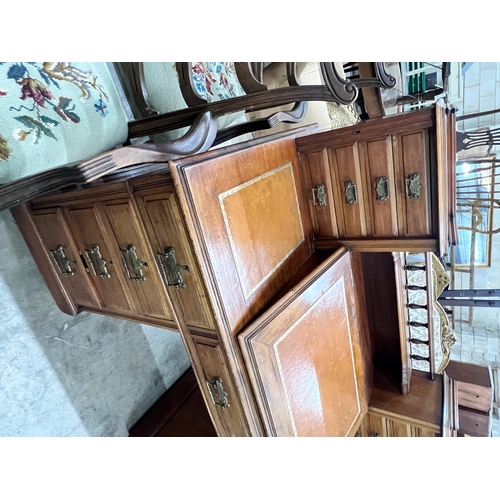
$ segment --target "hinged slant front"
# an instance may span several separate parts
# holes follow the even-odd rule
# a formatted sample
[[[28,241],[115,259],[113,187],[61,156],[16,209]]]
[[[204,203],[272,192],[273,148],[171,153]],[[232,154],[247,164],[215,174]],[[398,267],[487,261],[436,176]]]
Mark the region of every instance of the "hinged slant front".
[[[364,387],[364,370],[362,366],[359,338],[360,334],[356,311],[350,255],[343,248],[322,264],[269,310],[238,336],[245,357],[268,436],[318,436],[322,437],[349,436],[354,434],[367,409]]]

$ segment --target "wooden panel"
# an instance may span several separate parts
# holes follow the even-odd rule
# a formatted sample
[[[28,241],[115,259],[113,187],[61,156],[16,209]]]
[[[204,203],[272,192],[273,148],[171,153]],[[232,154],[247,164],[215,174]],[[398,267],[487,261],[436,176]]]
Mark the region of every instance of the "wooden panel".
[[[457,381],[456,384],[458,388],[458,405],[483,411],[490,412],[492,405],[492,388],[484,387],[464,382]]]
[[[223,328],[228,327],[234,333],[238,332],[270,302],[289,279],[295,274],[311,253],[311,235],[310,224],[301,194],[293,141],[265,145],[218,158],[214,161],[202,162],[192,165],[171,163],[172,175],[178,187],[186,218],[194,233],[195,248],[209,283],[217,286],[212,291],[214,295],[213,304],[223,306],[219,315]],[[228,214],[226,205],[228,201],[235,202]]]
[[[396,283],[394,261],[391,253],[376,253],[367,252],[359,254],[361,258],[365,288],[366,310],[373,350],[374,364],[382,369],[385,373],[401,391],[402,377],[402,361],[400,337],[400,324],[397,304],[399,299],[396,290]]]
[[[458,414],[459,412],[459,431],[472,436],[481,437],[489,437],[491,433],[491,416],[490,414],[467,408],[459,407]]]
[[[303,166],[304,190],[304,195],[309,205],[315,237],[327,236],[331,237],[338,238],[339,234],[337,220],[337,216],[335,209],[333,189],[327,150],[326,148],[319,151],[313,151],[300,155],[300,161]],[[316,195],[312,190],[317,190],[320,185],[324,186],[326,198],[326,205],[321,205],[314,202]]]
[[[439,432],[443,418],[443,377],[437,374],[435,379],[431,380],[428,373],[413,371],[412,375],[410,392],[403,396],[400,391],[400,387],[387,377],[380,370],[376,370],[373,390],[370,402],[370,409],[375,408],[383,412],[389,412],[416,424],[420,422],[427,428]]]
[[[99,307],[99,300],[92,289],[88,278],[86,269],[83,264],[73,241],[68,232],[68,229],[60,209],[54,212],[48,213],[33,212],[33,220],[44,241],[47,254],[61,246],[69,262],[74,275],[63,276],[55,264],[56,271],[60,274],[61,282],[76,305],[95,307]]]
[[[365,417],[360,428],[360,433],[361,437],[387,437],[386,419],[379,415],[368,412]]]
[[[390,419],[386,419],[387,437],[412,437],[412,429],[410,424],[401,421]]]
[[[114,259],[104,236],[104,230],[101,226],[96,207],[91,206],[67,209],[68,216],[73,233],[77,242],[79,251],[85,260],[90,271],[89,276],[102,301],[102,307],[110,311],[127,313],[136,311],[121,268],[121,261]],[[105,262],[110,278],[100,278],[99,269],[95,266],[96,275],[91,271],[90,258],[86,255],[86,251],[90,251],[97,244],[101,255]]]
[[[398,204],[402,209],[402,215],[399,219],[399,233],[407,237],[432,235],[431,202],[431,196],[429,172],[429,139],[427,129],[416,132],[396,135],[394,143],[395,148],[396,176],[396,187],[398,195]],[[408,199],[407,194],[406,182],[411,174],[419,174],[420,192],[420,199]]]
[[[224,354],[221,347],[218,342],[210,339],[192,336],[199,362],[198,370],[206,400],[217,430],[220,436],[232,436],[241,437],[250,435],[248,434],[246,422],[236,388],[233,383],[227,367]],[[223,389],[228,395],[229,408],[223,408],[219,405],[213,403],[206,381],[213,382],[216,377],[222,380]]]
[[[380,139],[367,141],[365,146],[366,150],[365,162],[366,166],[367,181],[367,202],[371,212],[372,230],[372,235],[376,237],[389,237],[398,235],[396,199],[396,193],[394,179],[394,171],[391,136],[387,135],[386,137]],[[376,191],[377,179],[387,178],[388,192],[388,200],[383,200],[377,196]]]
[[[361,173],[359,146],[357,142],[348,146],[331,148],[329,150],[330,171],[334,191],[335,201],[335,208],[341,219],[338,221],[340,237],[347,237],[354,238],[368,235],[367,223],[365,213],[365,197],[363,179]],[[346,201],[346,183],[352,182],[355,184],[357,193],[357,201],[351,204]]]
[[[137,191],[134,196],[136,200],[150,239],[150,243],[154,253],[155,261],[158,265],[158,253],[162,253],[169,247],[174,247],[176,259],[179,264],[188,266],[187,270],[182,271],[182,278],[187,287],[176,289],[171,286],[169,291],[177,296],[183,319],[189,327],[214,329],[211,311],[208,302],[198,266],[193,255],[183,223],[181,214],[176,200],[171,188],[162,187],[158,189]]]
[[[165,295],[160,276],[156,270],[155,259],[150,251],[139,226],[139,222],[129,200],[120,202],[107,202],[100,205],[105,219],[104,223],[109,222],[110,227],[108,233],[114,235],[113,248],[115,259],[121,259],[122,263],[121,269],[131,291],[140,314],[174,321],[174,317]],[[141,268],[144,280],[131,279],[135,276],[131,261],[123,250],[127,250],[130,245],[134,245],[137,258],[145,263]],[[127,267],[125,268],[124,259]]]
[[[268,435],[273,436],[345,436],[354,434],[366,411],[363,365],[360,353],[359,334],[356,318],[355,301],[349,256],[341,250],[323,264],[238,337],[244,353],[261,410]]]
[[[12,215],[29,249],[32,254],[40,272],[44,279],[59,309],[66,314],[74,316],[79,312],[77,307],[68,293],[61,280],[60,273],[59,274],[53,265],[52,260],[47,253],[42,238],[33,221],[30,209],[27,205],[17,205],[11,209]]]

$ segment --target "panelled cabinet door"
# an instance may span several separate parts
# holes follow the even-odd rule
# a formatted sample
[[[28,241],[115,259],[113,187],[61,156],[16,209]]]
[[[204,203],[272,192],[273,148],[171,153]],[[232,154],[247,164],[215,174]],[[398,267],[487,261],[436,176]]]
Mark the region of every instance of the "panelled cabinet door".
[[[353,436],[366,413],[367,407],[364,389],[364,375],[358,336],[360,332],[357,320],[350,257],[343,248],[328,259],[247,329],[238,336],[240,342],[260,408],[266,431],[269,436]]]

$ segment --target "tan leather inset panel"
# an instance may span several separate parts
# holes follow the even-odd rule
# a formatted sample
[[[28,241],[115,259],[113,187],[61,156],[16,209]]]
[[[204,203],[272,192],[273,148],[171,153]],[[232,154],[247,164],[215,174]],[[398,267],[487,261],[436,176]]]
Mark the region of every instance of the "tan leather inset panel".
[[[219,195],[220,203],[239,279],[245,299],[252,295],[262,282],[268,278],[304,240],[304,236],[291,164],[286,164]]]

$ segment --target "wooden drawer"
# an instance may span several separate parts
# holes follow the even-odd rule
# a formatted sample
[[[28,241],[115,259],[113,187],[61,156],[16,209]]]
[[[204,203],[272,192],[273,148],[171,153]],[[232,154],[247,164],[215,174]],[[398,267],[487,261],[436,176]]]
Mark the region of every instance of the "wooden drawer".
[[[87,274],[87,270],[71,235],[61,209],[52,209],[50,210],[42,210],[33,212],[33,221],[44,242],[46,251],[49,255],[64,288],[76,306],[99,307],[100,303]]]
[[[191,336],[194,348],[192,355],[198,358],[195,367],[205,400],[219,436],[237,436],[241,437],[250,435],[237,392],[230,375],[222,348],[217,340],[198,336]]]
[[[490,411],[492,404],[492,391],[491,387],[485,387],[470,383],[460,381],[456,381],[458,392],[458,405],[461,406],[478,410],[483,411],[488,413]]]
[[[105,235],[106,231],[101,220],[99,211],[95,204],[86,204],[79,206],[72,206],[65,209],[68,221],[78,246],[79,252],[87,268],[91,280],[101,299],[103,309],[119,313],[136,313],[137,309],[127,285],[125,276],[123,275],[121,257],[117,255],[111,241]]]
[[[398,206],[400,215],[399,220],[399,235],[406,237],[431,235],[433,231],[431,214],[432,202],[431,193],[429,137],[428,129],[395,134],[392,138],[394,153],[394,164]]]
[[[158,187],[138,189],[134,194],[141,217],[145,227],[154,256],[158,273],[163,275],[163,284],[177,299],[183,319],[188,327],[196,329],[206,329],[212,332],[215,328],[210,307],[199,268],[190,244],[179,207],[171,186],[164,186]],[[168,249],[173,249],[173,258],[179,266],[185,266],[177,275],[181,278],[183,283],[179,286],[171,285],[165,272],[166,261],[165,254]]]

